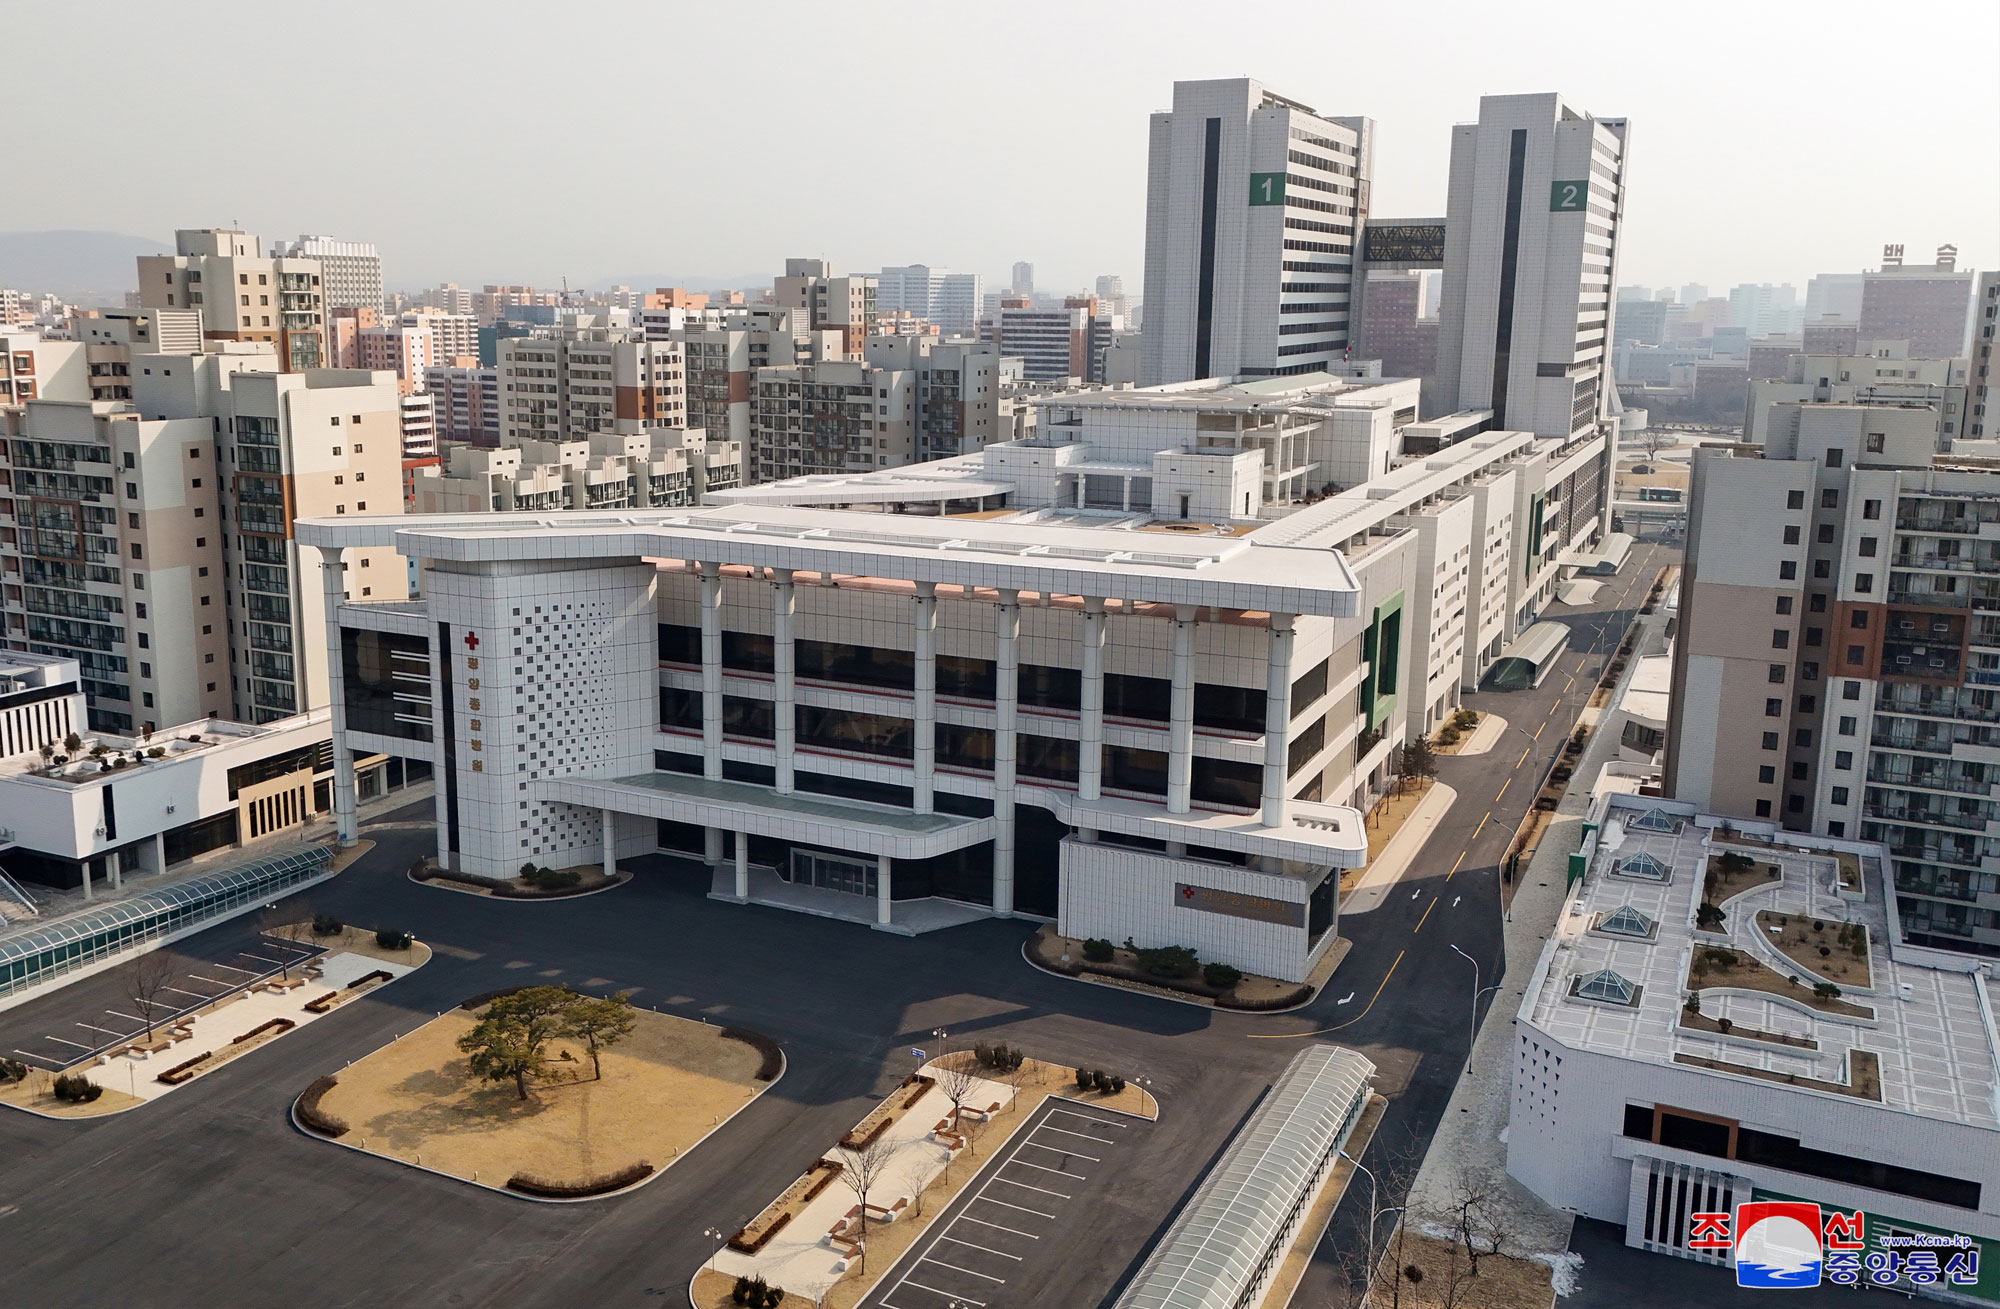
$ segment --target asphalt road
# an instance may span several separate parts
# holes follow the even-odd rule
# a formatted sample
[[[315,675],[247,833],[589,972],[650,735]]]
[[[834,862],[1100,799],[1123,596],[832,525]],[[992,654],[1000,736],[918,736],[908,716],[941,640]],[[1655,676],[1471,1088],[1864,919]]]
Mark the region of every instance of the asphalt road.
[[[1063,1303],[1094,1304],[1111,1296],[1302,1041],[1329,1040],[1361,1050],[1381,1066],[1378,1087],[1391,1101],[1375,1142],[1421,1149],[1443,1111],[1468,1046],[1473,970],[1449,945],[1481,961],[1481,985],[1495,979],[1501,946],[1498,860],[1604,655],[1578,649],[1540,689],[1473,701],[1542,736],[1474,759],[1442,759],[1441,777],[1462,795],[1397,891],[1341,928],[1356,945],[1319,1002],[1293,1015],[1225,1014],[1037,973],[1019,958],[1032,923],[989,921],[907,940],[812,916],[707,901],[708,873],[699,866],[648,858],[633,881],[606,894],[558,902],[498,902],[409,883],[402,871],[432,844],[425,830],[366,828],[376,847],[335,880],[294,899],[362,926],[401,925],[437,949],[432,963],[381,991],[135,1112],[78,1123],[0,1112],[0,1247],[13,1297],[40,1303],[477,1305],[674,1304],[710,1247],[701,1230],[742,1224],[909,1071],[906,1049],[946,1025],[956,1040],[1006,1041],[1036,1056],[1148,1079],[1164,1110],[1142,1149],[1121,1158],[1118,1191],[1075,1225],[1090,1256],[1071,1268]],[[531,979],[633,991],[636,1003],[759,1029],[781,1041],[791,1062],[784,1079],[716,1135],[637,1193],[601,1204],[528,1204],[325,1145],[290,1128],[285,1109],[304,1086],[478,992]],[[1336,1267],[1323,1257],[1309,1271],[1299,1304],[1341,1303]],[[1581,638],[1614,644],[1629,610],[1577,621]],[[1640,546],[1619,583],[1636,582],[1635,605],[1662,559]],[[1355,1188],[1336,1219],[1333,1240],[1352,1239]],[[37,1001],[7,1018],[47,1024]]]

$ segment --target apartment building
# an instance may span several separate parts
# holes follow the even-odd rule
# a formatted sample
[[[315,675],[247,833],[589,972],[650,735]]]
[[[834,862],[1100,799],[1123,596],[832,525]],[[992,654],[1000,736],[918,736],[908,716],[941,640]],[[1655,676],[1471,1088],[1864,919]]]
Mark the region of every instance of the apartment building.
[[[978,452],[991,443],[1013,437],[1013,403],[1001,394],[999,346],[987,343],[954,342],[948,345],[931,336],[876,336],[867,338],[864,360],[876,368],[914,374],[916,387],[916,463]]]
[[[1022,358],[1024,379],[1037,382],[1057,382],[1070,379],[1091,384],[1105,381],[1105,358],[1124,321],[1100,310],[1099,302],[1090,298],[1069,298],[1058,308],[1034,308],[1024,298],[1004,298],[994,320],[992,338],[1003,354]]]
[[[828,261],[813,259],[787,259],[785,275],[774,279],[773,292],[776,307],[805,314],[802,326],[809,330],[837,330],[841,335],[841,349],[848,357],[858,356],[877,311],[877,279],[870,276],[841,276]]]
[[[1913,943],[2000,955],[2000,545],[2000,463],[1937,452],[1938,411],[1928,406],[1803,401],[1770,405],[1763,445],[1704,449],[1694,460],[1666,781],[1670,794],[1710,812],[1773,821],[1789,831],[1881,842],[1886,848],[1903,931]]]
[[[721,324],[689,324],[677,334],[685,355],[687,425],[747,446],[751,438],[752,382],[758,369],[776,366],[792,367],[848,358],[843,328],[806,328],[807,312],[761,308],[728,310]],[[754,467],[745,466],[745,477],[754,476]]]
[[[878,313],[904,313],[939,324],[945,331],[957,333],[971,331],[983,308],[985,287],[982,273],[953,273],[948,269],[919,265],[884,267],[877,276],[876,306]]]
[[[33,329],[0,331],[0,404],[25,402],[34,399],[77,400],[91,398],[93,385],[87,344],[76,341],[52,341]]]
[[[760,482],[809,475],[848,473],[914,462],[918,413],[918,373],[913,369],[881,367],[859,361],[837,360],[789,367],[772,366],[756,370],[752,383],[754,403],[750,416],[749,464]]]
[[[1248,78],[1175,83],[1172,110],[1151,116],[1143,302],[1147,320],[1140,380],[1147,385],[1219,376],[1315,372],[1347,357],[1356,234],[1367,215],[1374,126],[1367,118],[1329,118]]]
[[[710,440],[699,430],[634,426],[634,430],[600,433],[578,440],[524,442],[518,447],[487,449],[464,446],[449,447],[441,468],[421,471],[415,480],[415,511],[426,514],[676,507],[702,503],[707,493],[741,485],[741,444]]]
[[[396,374],[399,390],[406,396],[424,388],[427,369],[438,359],[433,336],[427,328],[399,325],[366,327],[357,332],[354,339],[355,368],[368,371],[388,371]]]
[[[321,367],[325,360],[326,308],[321,265],[313,258],[265,256],[257,235],[233,229],[177,230],[175,255],[137,257],[140,304],[150,308],[195,308],[201,312],[205,340],[267,342],[276,345],[278,365],[287,372]]]
[[[90,400],[130,400],[132,395],[130,366],[134,351],[199,354],[202,350],[200,316],[195,310],[94,310],[72,316],[68,338],[83,346],[89,376]],[[48,398],[71,398],[56,394]]]
[[[551,336],[505,338],[499,342],[502,443],[512,445],[528,439],[576,439],[595,432],[611,431],[618,421],[674,426],[684,423],[686,414],[684,354],[681,342],[642,340],[627,331],[593,325],[589,315],[574,315],[572,323]]]
[[[445,441],[469,443],[496,448],[501,442],[501,400],[499,368],[478,367],[476,358],[463,356],[442,366],[426,369],[426,389],[432,399],[435,425],[439,437]]]
[[[405,329],[420,329],[429,332],[434,360],[440,362],[459,357],[476,357],[480,354],[479,320],[469,313],[438,312],[427,309],[404,310],[397,318],[398,325]]]
[[[1902,264],[1902,246],[1885,247],[1885,262],[1880,269],[1864,273],[1858,326],[1860,339],[1868,341],[1907,340],[1912,354],[1919,358],[1950,359],[1964,356],[1967,323],[1974,292],[1974,273],[1955,269],[1956,249],[1942,246],[1933,265]]]
[[[443,283],[435,287],[421,292],[413,299],[416,305],[425,306],[447,315],[461,315],[474,317],[476,323],[480,321],[474,310],[474,292],[451,283]]]
[[[1991,1264],[2000,1242],[2000,1140],[1991,977],[1968,961],[1905,944],[1887,882],[1893,854],[1878,842],[1813,835],[1704,812],[1693,804],[1610,794],[1590,813],[1566,905],[1532,969],[1512,1026],[1513,1070],[1506,1143],[1508,1173],[1551,1207],[1619,1225],[1629,1247],[1751,1273],[1804,1265],[1828,1285],[1866,1286],[1958,1304],[1991,1306],[2000,1295]],[[1740,1204],[1776,1199],[1819,1205],[1824,1230],[1800,1229],[1797,1248],[1773,1252],[1750,1231],[1729,1229]],[[1713,917],[1703,902],[1717,887],[1713,862],[1732,855],[1754,862],[1760,876],[1731,890]]]
[[[1778,379],[1750,379],[1744,437],[1749,444],[1762,445],[1767,441],[1774,406],[1804,401],[1896,406],[1922,405],[1937,413],[1936,447],[1942,452],[1964,434],[1967,415],[1967,361],[1961,358],[1943,359],[1911,358],[1907,341],[1868,342],[1862,350],[1838,357],[1791,352]]]
[[[1989,417],[1996,326],[2000,326],[2000,270],[1981,273],[1976,288],[1967,375],[1966,418],[1962,435],[1969,440],[2000,440],[2000,423],[1991,420],[2000,417],[2000,410]]]
[[[379,311],[384,303],[384,285],[379,252],[373,243],[341,241],[328,236],[303,235],[275,253],[286,258],[316,260],[320,264],[325,306],[328,310],[339,307],[364,307]]]
[[[26,297],[20,291],[10,288],[0,288],[0,328],[29,325],[35,316]]]
[[[556,292],[538,291],[531,286],[517,285],[486,284],[481,291],[470,293],[470,312],[482,326],[506,321],[517,310],[532,308],[550,308],[560,305],[560,297]]]

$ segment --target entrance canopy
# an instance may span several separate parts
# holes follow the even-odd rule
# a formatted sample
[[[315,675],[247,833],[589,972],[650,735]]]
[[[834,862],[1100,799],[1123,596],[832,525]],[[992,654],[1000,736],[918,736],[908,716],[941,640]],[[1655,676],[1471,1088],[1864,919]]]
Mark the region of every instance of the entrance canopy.
[[[1570,638],[1570,629],[1565,623],[1543,621],[1532,625],[1520,633],[1502,652],[1487,673],[1486,683],[1490,690],[1524,690],[1540,683],[1566,648]]]

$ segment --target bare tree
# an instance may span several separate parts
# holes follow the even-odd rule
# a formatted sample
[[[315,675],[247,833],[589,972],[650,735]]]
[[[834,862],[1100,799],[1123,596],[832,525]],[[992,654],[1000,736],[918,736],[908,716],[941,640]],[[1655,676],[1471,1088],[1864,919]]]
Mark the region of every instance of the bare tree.
[[[1468,1260],[1468,1275],[1477,1277],[1479,1259],[1487,1256],[1520,1257],[1522,1244],[1518,1222],[1501,1184],[1462,1164],[1454,1177],[1450,1194],[1448,1224]]]
[[[902,1146],[889,1140],[885,1130],[862,1146],[852,1147],[842,1144],[836,1148],[836,1155],[842,1166],[842,1181],[855,1193],[859,1207],[860,1234],[864,1242],[863,1263],[865,1268],[865,1239],[867,1231],[869,1195],[882,1184]]]
[[[282,976],[288,981],[290,969],[300,958],[311,952],[307,947],[312,940],[312,910],[305,903],[295,903],[289,909],[276,905],[269,906],[260,916],[259,924],[261,933],[275,938],[291,947],[283,951],[285,957],[281,967]]]
[[[933,1073],[936,1087],[952,1105],[952,1127],[964,1137],[971,1147],[971,1137],[962,1130],[961,1117],[964,1107],[981,1084],[981,1079],[976,1071],[976,1061],[970,1052],[961,1052],[955,1056],[948,1056],[934,1065]]]
[[[129,961],[120,972],[125,995],[139,1011],[139,1016],[146,1025],[146,1038],[150,1041],[154,1033],[155,1014],[170,1008],[164,994],[180,972],[170,957],[157,949],[142,954]]]

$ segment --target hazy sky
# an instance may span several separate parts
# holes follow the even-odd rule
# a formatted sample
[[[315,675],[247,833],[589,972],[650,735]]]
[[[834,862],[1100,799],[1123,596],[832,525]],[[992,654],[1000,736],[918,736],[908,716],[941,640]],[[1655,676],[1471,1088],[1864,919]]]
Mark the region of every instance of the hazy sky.
[[[1064,291],[1116,272],[1136,295],[1142,269],[1147,114],[1169,106],[1173,80],[1249,75],[1328,114],[1376,118],[1375,215],[1443,214],[1449,125],[1475,118],[1480,94],[1559,90],[1576,107],[1633,122],[1622,283],[1786,281],[1873,265],[1885,240],[1906,243],[1912,263],[1951,240],[1966,267],[2000,263],[2000,5],[1993,1],[1622,3],[1275,4],[1035,2],[985,5],[588,3],[350,3],[321,7],[0,0],[8,36],[8,192],[0,227],[111,229],[171,241],[171,229],[238,222],[269,239],[311,231],[378,243],[392,288],[443,280],[594,284],[617,274],[771,275],[787,255],[825,256],[847,271],[918,261],[1002,276],[1016,258],[1034,261],[1041,289]]]

